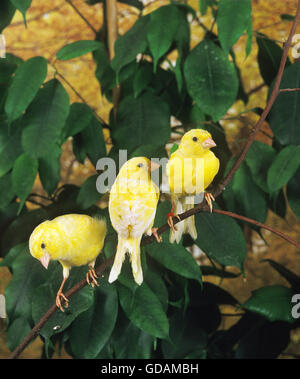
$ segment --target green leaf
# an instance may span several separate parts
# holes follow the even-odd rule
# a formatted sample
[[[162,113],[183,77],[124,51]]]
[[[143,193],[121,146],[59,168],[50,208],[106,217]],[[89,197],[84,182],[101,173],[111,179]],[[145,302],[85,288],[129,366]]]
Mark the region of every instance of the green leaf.
[[[238,359],[276,359],[280,353],[286,349],[290,341],[290,328],[286,323],[280,322],[270,322],[266,321],[262,324],[261,322],[257,322],[256,325],[249,328],[244,336],[240,340],[234,357]]]
[[[295,16],[288,14],[281,14],[280,17],[283,21],[294,21],[295,17]]]
[[[134,77],[133,82],[134,97],[137,98],[142,91],[146,89],[153,78],[153,73],[152,66],[148,64],[142,64],[141,66],[136,73]]]
[[[76,358],[80,358],[91,359],[97,357],[97,356],[108,341],[114,329],[118,313],[118,301],[117,292],[114,286],[103,282],[100,287],[97,288],[94,294],[94,300],[92,306],[78,316],[72,326],[70,338],[71,349]]]
[[[11,131],[9,131],[9,127],[6,121],[0,121],[0,177],[4,175],[12,168],[15,161],[18,156],[22,153],[21,138],[21,134],[22,126],[18,119],[12,125]]]
[[[0,33],[9,25],[15,13],[15,9],[16,10],[14,6],[10,0],[2,0],[0,4]]]
[[[147,144],[157,146],[164,145],[168,140],[170,136],[170,113],[168,105],[162,101],[160,98],[149,92],[145,92],[136,99],[131,96],[125,98],[119,105],[117,113],[117,127],[112,130],[112,137],[119,149],[125,148],[128,149],[132,149],[144,144],[147,140]]]
[[[250,169],[254,181],[264,192],[269,193],[269,188],[267,182],[267,174],[270,167],[275,158],[276,154],[275,150],[270,146],[266,144],[259,141],[254,141],[249,149],[245,159],[247,164]]]
[[[28,245],[28,241],[11,249],[6,258],[5,264],[11,267],[13,274],[12,279],[5,290],[6,304],[6,310],[9,322],[10,323],[19,318],[26,320],[31,323],[31,302],[33,298],[34,289],[44,281],[45,277],[45,271],[39,261],[30,255]]]
[[[237,0],[220,0],[217,15],[218,35],[221,45],[227,55],[232,46],[236,43],[243,32],[247,27],[251,18],[251,0],[235,1]]]
[[[131,321],[135,325],[139,328],[152,335],[159,338],[168,338],[169,326],[168,320],[160,302],[156,295],[151,291],[147,284],[143,282],[144,283],[133,292],[122,284],[118,283],[118,292],[121,305],[126,315]]]
[[[87,209],[98,201],[102,195],[102,194],[98,192],[96,187],[96,183],[98,176],[99,175],[93,175],[86,179],[86,180],[81,187],[78,194],[77,201],[78,206],[82,209]]]
[[[68,60],[79,57],[86,54],[94,51],[98,49],[102,46],[101,42],[93,40],[79,40],[81,41],[76,41],[66,45],[60,49],[57,53],[56,58],[59,60]]]
[[[115,55],[111,63],[112,68],[118,73],[122,67],[135,60],[139,53],[143,53],[146,49],[147,45],[147,41],[146,37],[147,33],[147,28],[150,17],[149,15],[141,17],[137,20],[133,27],[128,30],[124,35],[118,38],[115,44]]]
[[[300,221],[300,199],[299,195],[300,191],[300,169],[299,167],[295,174],[290,180],[287,185],[287,196],[290,207],[298,218]]]
[[[265,195],[261,189],[256,185],[252,177],[251,172],[245,162],[243,162],[235,174],[231,182],[226,187],[226,189],[223,193],[223,197],[226,202],[227,208],[245,216],[259,221],[264,222],[267,216],[267,204]],[[230,161],[228,165],[230,165],[232,161]]]
[[[271,109],[268,117],[268,121],[275,136],[282,145],[286,145],[291,144],[296,145],[300,145],[300,134],[298,128],[300,121],[300,95],[298,90],[293,92],[284,92],[279,95]],[[284,71],[280,86],[280,88],[300,88],[300,61],[297,61],[286,68]]]
[[[284,321],[292,323],[294,320],[291,313],[292,307],[291,299],[293,294],[291,289],[283,286],[277,285],[271,285],[269,286],[265,286],[253,291],[251,296],[242,306],[242,307],[259,314],[265,317],[271,321]]]
[[[164,358],[171,359],[178,359],[187,358],[185,357],[198,349],[206,349],[208,337],[204,330],[201,327],[201,323],[199,323],[199,315],[197,310],[189,308],[185,314],[180,310],[176,311],[170,320],[170,341],[162,341],[162,349],[164,354]]]
[[[31,0],[10,0],[15,7],[22,13],[24,20],[25,26],[26,24],[26,13],[29,8],[31,5]]]
[[[76,146],[77,145],[78,153],[79,154],[75,156],[85,159],[86,153],[95,167],[97,162],[101,157],[106,156],[106,150],[103,132],[102,125],[95,116],[93,116],[90,123],[87,127],[74,137]],[[73,142],[73,150],[74,148],[74,140]]]
[[[238,91],[239,84],[236,71],[232,62],[228,61],[223,51],[218,46],[206,38],[196,46],[187,57],[184,66],[184,74],[186,81],[187,89],[190,95],[203,112],[209,115],[216,121],[221,118],[235,101]]]
[[[154,67],[154,71],[156,71],[156,67],[159,59],[169,50],[173,41],[181,20],[181,14],[178,8],[174,5],[167,5],[159,8],[155,11],[150,14],[150,21],[147,27],[147,37],[149,44],[149,48],[153,58]],[[166,24],[168,27],[166,28]]]
[[[62,131],[62,141],[64,142],[68,137],[73,136],[79,133],[83,130],[89,125],[91,121],[93,116],[93,112],[91,108],[87,105],[82,103],[73,103],[70,107],[70,111]]]
[[[235,266],[239,268],[243,271],[243,265],[246,255],[246,243],[242,231],[234,219],[220,214],[203,213],[195,215],[197,232],[198,236],[197,237],[196,243],[210,258],[214,259],[221,264],[227,266]]]
[[[95,73],[95,75],[98,80],[101,87],[101,92],[107,96],[107,95],[112,88],[116,86],[116,74],[114,70],[112,68],[108,59],[107,53],[103,43],[101,45],[98,49],[93,52],[93,57],[95,62],[97,66]]]
[[[150,256],[157,261],[162,265],[168,269],[184,277],[197,280],[202,285],[201,275],[201,271],[195,260],[189,252],[181,245],[174,244],[163,242],[158,245],[156,244],[151,244],[145,248]]]
[[[39,173],[40,179],[44,188],[49,195],[53,193],[57,186],[60,180],[60,173],[61,169],[60,160],[62,152],[61,147],[54,143],[51,148],[51,149],[48,153],[39,158]]]
[[[8,117],[9,123],[10,123],[20,117],[25,110],[32,101],[46,77],[47,73],[47,61],[41,57],[33,57],[22,63],[20,65],[17,69],[11,85],[9,89],[5,105],[5,111]]]
[[[12,177],[11,173],[9,173],[4,176],[0,178],[0,191],[1,195],[0,200],[0,209],[3,208],[4,208],[11,202],[14,197],[15,194],[12,185]]]
[[[57,310],[43,327],[40,333],[47,341],[50,337],[63,331],[75,320],[77,316],[92,306],[94,295],[93,290],[90,286],[86,286],[73,295],[69,300],[69,305],[64,312]],[[55,302],[56,295],[63,278],[61,265],[57,262],[51,262],[47,272],[47,281],[36,287],[34,291],[32,289],[32,318],[36,324],[44,314]],[[87,267],[81,266],[83,267],[73,267],[64,287],[64,293],[85,277],[85,273],[87,272]],[[41,267],[40,262],[36,261]]]
[[[265,83],[269,86],[271,85],[277,74],[279,67],[283,51],[281,47],[277,45],[274,41],[270,40],[265,34],[259,33],[256,38],[256,41],[258,45],[258,56],[257,56],[259,68],[262,77]],[[288,67],[291,63],[287,57],[286,67]]]
[[[12,351],[21,343],[30,331],[31,329],[29,322],[24,318],[23,317],[19,317],[14,320],[9,326],[6,331],[6,343],[9,349]]]
[[[37,159],[31,157],[25,154],[21,154],[17,159],[14,164],[12,174],[12,183],[15,194],[20,198],[20,202],[19,211],[20,212],[27,198],[30,193],[36,177],[38,169],[38,163]]]
[[[41,157],[51,152],[52,146],[58,141],[65,122],[68,116],[70,107],[69,104],[69,97],[66,91],[59,81],[55,79],[51,79],[44,86],[39,92],[27,111],[24,121],[25,125],[22,136],[22,144],[25,152],[34,157]]]
[[[274,192],[278,190],[284,186],[291,178],[296,172],[300,164],[300,149],[295,146],[291,145],[287,146],[278,153],[271,166],[268,172],[267,180],[269,189],[270,192]]]
[[[283,277],[291,284],[291,286],[295,288],[299,286],[300,289],[300,277],[293,272],[289,270],[285,267],[277,262],[271,259],[265,259],[261,261],[264,262],[268,262],[272,268],[273,268]]]
[[[204,16],[206,14],[210,1],[208,0],[199,0],[199,9],[202,16]]]

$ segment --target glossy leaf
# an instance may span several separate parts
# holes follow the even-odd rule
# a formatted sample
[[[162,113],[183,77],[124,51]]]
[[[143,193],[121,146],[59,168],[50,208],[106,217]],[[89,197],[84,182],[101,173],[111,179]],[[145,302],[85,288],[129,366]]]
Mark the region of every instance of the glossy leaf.
[[[118,283],[118,290],[120,302],[123,309],[128,318],[139,328],[152,335],[161,338],[168,338],[169,324],[165,313],[159,300],[149,288],[147,284],[144,283],[133,292],[128,288]]]
[[[269,286],[265,286],[253,291],[251,296],[242,306],[242,307],[259,314],[265,317],[271,321],[282,321],[293,322],[294,320],[291,313],[292,307],[291,299],[293,294],[291,289],[283,286],[277,285],[271,285]]]
[[[265,192],[269,193],[269,188],[267,182],[267,174],[269,169],[275,158],[276,154],[275,150],[270,146],[266,144],[259,141],[254,141],[251,146],[246,156],[246,162],[250,169],[254,182]]]
[[[155,71],[159,59],[167,52],[171,45],[174,39],[176,32],[181,20],[180,16],[181,16],[179,9],[173,5],[168,5],[159,8],[155,11],[150,14],[150,21],[147,27],[147,37],[149,44],[149,48],[152,54],[154,63],[154,71]],[[169,27],[165,28],[166,23]]]
[[[62,141],[64,142],[68,137],[73,136],[79,133],[87,127],[91,121],[93,116],[93,112],[91,108],[87,105],[82,103],[73,103],[70,107],[70,111],[62,131]]]
[[[92,306],[78,316],[72,326],[70,338],[71,348],[76,358],[83,358],[88,359],[95,358],[100,352],[109,339],[115,326],[118,313],[118,301],[117,292],[114,286],[110,285],[107,283],[101,283],[101,286],[96,289]]]
[[[300,200],[299,196],[300,190],[300,169],[299,167],[295,174],[290,180],[287,185],[287,196],[290,207],[298,218],[300,221]]]
[[[117,127],[113,129],[112,136],[119,149],[125,148],[128,149],[135,148],[144,144],[145,140],[149,144],[159,146],[164,144],[168,141],[170,134],[170,113],[168,105],[162,101],[156,96],[149,92],[146,92],[135,99],[131,96],[124,99],[119,105],[117,113]]]
[[[60,173],[61,169],[60,160],[62,152],[61,147],[56,144],[54,144],[47,154],[43,155],[43,157],[39,158],[39,173],[40,179],[44,188],[48,194],[52,194],[55,190],[60,180]]]
[[[274,192],[278,190],[284,186],[291,178],[297,170],[300,164],[300,150],[297,146],[290,145],[281,150],[277,155],[274,160],[268,172],[267,180],[269,189],[270,192]]]
[[[214,259],[221,264],[227,266],[235,266],[243,270],[243,266],[246,255],[246,243],[242,232],[236,221],[231,218],[218,214],[200,213],[195,216],[198,237],[197,235],[196,243],[210,258]]]
[[[4,176],[0,178],[0,191],[1,195],[0,200],[0,209],[3,208],[5,208],[11,201],[14,198],[15,194],[12,185],[12,177],[11,173],[9,173]]]
[[[267,85],[270,86],[275,78],[277,74],[279,67],[283,51],[281,47],[277,45],[274,41],[270,40],[266,35],[259,33],[256,38],[256,41],[258,45],[258,58],[257,56],[259,68],[262,77]],[[287,57],[286,67],[290,66],[290,61]]]
[[[271,109],[268,117],[268,121],[275,136],[282,145],[286,145],[291,144],[296,145],[300,145],[300,135],[298,131],[298,126],[300,122],[300,94],[298,90],[294,92],[284,92],[279,95]],[[300,88],[300,61],[297,61],[285,69],[283,75],[280,86],[280,88]],[[273,90],[271,86],[270,91]]]
[[[2,0],[0,4],[0,33],[9,25],[15,13],[15,7],[11,1],[9,0]]]
[[[21,200],[20,204],[19,213],[22,208],[27,198],[30,193],[36,177],[38,169],[38,163],[37,159],[31,157],[25,154],[21,154],[17,159],[14,164],[12,174],[12,183],[15,193]]]
[[[26,24],[26,13],[29,8],[31,5],[31,0],[10,0],[15,7],[22,13],[24,20],[25,26]]]
[[[51,152],[52,146],[57,142],[58,142],[65,122],[69,113],[69,97],[65,89],[57,79],[54,79],[47,82],[37,95],[34,101],[29,108],[24,119],[25,127],[22,136],[22,144],[25,152],[34,157],[41,157]]]
[[[149,245],[146,249],[149,254],[153,258],[165,267],[170,270],[186,278],[198,280],[202,285],[201,275],[201,271],[195,260],[189,252],[181,245],[173,244],[167,242],[163,242],[159,245],[153,244]]]
[[[8,117],[9,123],[19,118],[34,98],[45,79],[47,74],[47,61],[41,57],[33,57],[22,63],[17,69],[12,83],[9,89],[5,105],[5,111]]]
[[[203,112],[209,115],[216,121],[222,117],[234,102],[236,98],[238,90],[238,80],[236,71],[232,63],[228,61],[223,51],[218,46],[206,38],[196,46],[187,57],[184,66],[184,74],[188,91],[190,95]]]
[[[147,46],[147,41],[146,37],[147,33],[147,28],[149,20],[149,15],[140,18],[136,22],[123,36],[118,38],[115,44],[115,56],[113,59],[111,64],[113,69],[118,73],[125,65],[135,60],[138,54],[144,52]]]
[[[227,55],[233,45],[237,42],[239,38],[247,27],[251,16],[251,0],[235,1],[237,0],[220,0],[217,15],[218,35],[221,45]]]
[[[4,121],[0,122],[0,177],[4,175],[12,168],[17,157],[22,153],[21,138],[22,124],[17,119],[12,125],[10,132],[7,122]]]
[[[77,201],[78,206],[82,209],[87,209],[98,201],[102,195],[102,194],[98,192],[96,187],[96,183],[98,176],[99,175],[93,175],[88,178],[83,184],[80,189],[78,194]]]
[[[57,53],[56,57],[60,60],[68,60],[79,57],[88,53],[92,52],[96,50],[101,46],[101,42],[92,40],[79,40],[81,41],[76,41],[62,47]]]

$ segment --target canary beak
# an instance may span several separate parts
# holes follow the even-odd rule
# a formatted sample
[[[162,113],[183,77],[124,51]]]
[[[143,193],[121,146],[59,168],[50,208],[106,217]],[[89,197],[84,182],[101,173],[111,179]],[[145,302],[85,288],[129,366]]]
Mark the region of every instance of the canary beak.
[[[207,138],[202,144],[203,148],[211,148],[216,146],[216,144],[213,140],[212,138]]]
[[[152,159],[150,165],[150,170],[151,172],[159,168],[160,166],[161,165],[157,163],[152,161]]]
[[[45,252],[43,256],[40,259],[41,264],[47,269],[50,261],[50,256],[48,252]]]

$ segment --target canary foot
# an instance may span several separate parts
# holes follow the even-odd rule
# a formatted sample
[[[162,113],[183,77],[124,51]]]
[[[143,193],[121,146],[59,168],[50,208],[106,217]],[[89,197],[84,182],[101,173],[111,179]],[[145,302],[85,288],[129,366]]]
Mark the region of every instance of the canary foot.
[[[152,233],[156,239],[157,242],[160,243],[162,242],[162,237],[158,235],[157,231],[158,229],[158,228],[152,228],[151,231],[152,229]]]
[[[209,206],[210,210],[211,213],[213,208],[212,201],[216,201],[215,200],[214,196],[210,193],[206,192],[204,195],[205,199],[207,202]]]
[[[99,286],[98,282],[97,282],[96,278],[99,278],[98,277],[93,267],[89,265],[90,269],[87,273],[86,275],[86,279],[87,283],[93,287],[93,289],[95,285],[98,286]]]
[[[60,291],[59,290],[56,296],[56,305],[63,313],[64,311],[64,310],[62,306],[61,299],[59,298],[62,298],[65,303],[66,304],[64,304],[66,308],[68,307],[68,303],[69,301],[64,294]]]
[[[175,225],[174,227],[173,217],[176,217],[180,222],[181,220],[181,219],[179,215],[175,214],[171,211],[172,212],[168,213],[168,220],[167,222],[169,226],[172,230],[173,232],[177,231],[177,229]]]

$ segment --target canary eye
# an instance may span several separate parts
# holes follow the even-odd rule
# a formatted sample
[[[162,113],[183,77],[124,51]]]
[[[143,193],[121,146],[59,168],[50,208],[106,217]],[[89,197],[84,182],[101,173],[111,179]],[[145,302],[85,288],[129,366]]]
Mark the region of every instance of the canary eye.
[[[41,243],[41,248],[44,249],[46,247],[44,243]]]
[[[142,165],[144,164],[140,163],[136,166],[140,168],[144,166]]]
[[[192,140],[196,142],[198,140],[197,137],[193,137]]]

